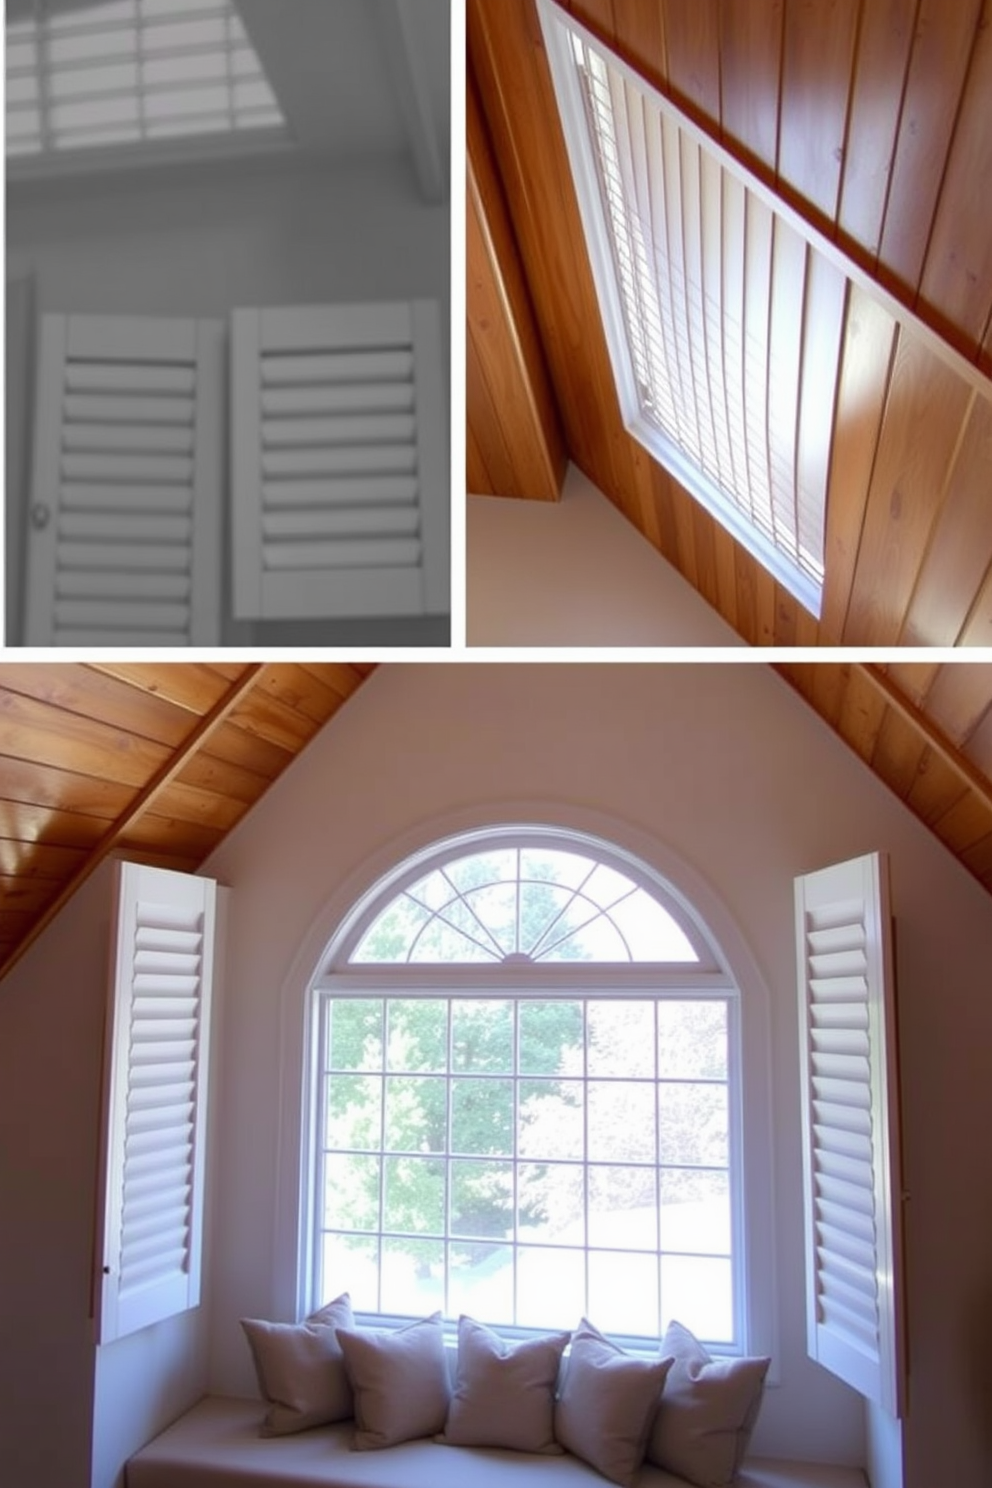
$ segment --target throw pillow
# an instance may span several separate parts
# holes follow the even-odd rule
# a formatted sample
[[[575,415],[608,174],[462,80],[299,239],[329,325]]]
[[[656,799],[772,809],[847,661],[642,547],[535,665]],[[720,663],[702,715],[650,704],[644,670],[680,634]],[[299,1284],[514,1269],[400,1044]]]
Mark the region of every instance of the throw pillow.
[[[732,1481],[740,1467],[760,1409],[765,1378],[771,1360],[766,1357],[714,1360],[688,1329],[673,1320],[662,1341],[661,1353],[675,1358],[651,1434],[647,1455],[653,1462],[703,1488],[721,1488]]]
[[[493,1446],[534,1453],[560,1453],[562,1449],[554,1440],[554,1400],[561,1359],[569,1334],[561,1333],[509,1345],[486,1327],[464,1315],[459,1319],[456,1381],[441,1441],[460,1446]]]
[[[648,1360],[630,1356],[606,1339],[584,1318],[573,1335],[555,1414],[555,1434],[561,1445],[612,1481],[629,1488],[634,1482],[644,1456],[648,1436],[671,1363],[671,1359]]]
[[[345,1370],[343,1356],[336,1337],[336,1328],[353,1326],[354,1321],[349,1294],[345,1293],[295,1326],[246,1318],[240,1321],[250,1347],[261,1394],[270,1406],[260,1428],[263,1435],[274,1436],[294,1433],[322,1424],[349,1418],[353,1413],[352,1394]]]
[[[396,1331],[339,1330],[338,1337],[354,1396],[356,1430],[352,1445],[356,1451],[383,1448],[414,1438],[433,1435],[443,1429],[448,1407],[449,1389],[440,1312]]]

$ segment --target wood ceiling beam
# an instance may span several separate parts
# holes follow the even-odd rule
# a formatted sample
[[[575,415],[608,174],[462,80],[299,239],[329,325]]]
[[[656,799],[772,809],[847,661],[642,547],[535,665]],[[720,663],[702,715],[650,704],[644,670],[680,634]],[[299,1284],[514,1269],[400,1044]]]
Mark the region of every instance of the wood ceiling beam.
[[[138,793],[128,807],[113,823],[90,851],[85,861],[19,943],[0,969],[0,978],[4,977],[18,962],[82,885],[121,842],[125,836],[238,706],[263,680],[268,665],[256,663],[247,666],[213,707],[205,713],[179,748]]]
[[[869,683],[888,705],[924,736],[929,744],[940,753],[946,762],[968,788],[980,796],[984,803],[992,810],[992,782],[984,774],[940,728],[937,724],[912,703],[893,681],[874,663],[861,663],[858,668]],[[947,665],[968,665],[968,662],[948,662]],[[989,664],[976,662],[970,664],[984,666]]]

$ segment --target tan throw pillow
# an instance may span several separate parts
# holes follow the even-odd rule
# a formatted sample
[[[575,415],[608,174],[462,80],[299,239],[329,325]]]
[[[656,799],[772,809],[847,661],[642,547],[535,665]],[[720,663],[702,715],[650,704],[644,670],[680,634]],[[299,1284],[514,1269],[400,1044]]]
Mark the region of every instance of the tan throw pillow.
[[[544,1454],[560,1453],[562,1449],[554,1440],[554,1403],[561,1358],[570,1335],[563,1333],[510,1344],[464,1314],[459,1320],[456,1382],[441,1441],[458,1446],[490,1446]]]
[[[245,1318],[241,1321],[252,1355],[260,1391],[270,1406],[261,1426],[262,1435],[273,1436],[288,1434],[353,1416],[352,1392],[346,1374],[342,1352],[336,1338],[336,1327],[351,1327],[355,1324],[349,1295],[345,1293],[295,1326]]]
[[[651,1434],[647,1455],[651,1461],[703,1488],[721,1488],[732,1481],[739,1470],[760,1409],[765,1378],[770,1362],[768,1357],[714,1360],[688,1329],[673,1320],[662,1341],[661,1354],[675,1357]]]
[[[356,1429],[352,1444],[354,1450],[381,1449],[410,1439],[434,1435],[443,1429],[448,1409],[449,1389],[440,1312],[396,1331],[339,1330],[338,1335],[354,1397]]]
[[[645,1453],[648,1436],[672,1360],[646,1360],[627,1355],[584,1319],[573,1335],[555,1414],[555,1434],[561,1445],[612,1481],[628,1488],[634,1483]]]

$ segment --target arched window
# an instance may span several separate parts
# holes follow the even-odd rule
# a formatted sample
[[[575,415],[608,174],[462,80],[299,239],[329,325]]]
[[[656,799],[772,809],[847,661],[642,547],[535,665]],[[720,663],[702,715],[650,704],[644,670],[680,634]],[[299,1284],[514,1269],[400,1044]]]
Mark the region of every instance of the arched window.
[[[314,1306],[347,1288],[359,1313],[399,1319],[439,1310],[454,1321],[462,1311],[507,1331],[574,1326],[583,1312],[614,1336],[655,1341],[673,1315],[722,1352],[745,1347],[739,994],[728,966],[694,911],[649,866],[604,840],[557,828],[503,827],[449,839],[403,863],[361,900],[336,935],[312,984],[310,1181],[307,1256]]]

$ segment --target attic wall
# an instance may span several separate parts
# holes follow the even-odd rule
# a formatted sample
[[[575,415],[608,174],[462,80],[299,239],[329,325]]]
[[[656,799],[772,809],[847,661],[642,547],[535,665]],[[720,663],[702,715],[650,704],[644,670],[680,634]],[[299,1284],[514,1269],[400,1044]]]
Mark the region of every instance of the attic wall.
[[[303,165],[285,156],[263,161],[97,175],[77,180],[17,185],[9,194],[7,224],[8,270],[34,274],[36,312],[224,316],[234,307],[422,297],[440,300],[444,317],[443,346],[448,344],[450,230],[448,209],[424,205],[403,159],[358,167]],[[447,622],[430,617],[399,621],[339,622],[311,626],[225,622],[223,645],[448,644]],[[25,540],[26,504],[22,497],[8,540],[8,553],[17,553]]]
[[[466,636],[469,646],[743,646],[743,641],[574,465],[568,469],[560,501],[554,503],[478,496],[469,498],[466,523]]]
[[[982,1067],[992,1043],[992,1002],[987,995],[992,949],[992,905],[962,869],[773,674],[758,666],[383,666],[212,858],[210,868],[233,888],[230,967],[221,1036],[223,1059],[218,1103],[220,1165],[211,1188],[215,1222],[210,1381],[214,1390],[251,1391],[251,1367],[237,1323],[242,1315],[275,1315],[294,1282],[272,1218],[292,1205],[297,1174],[279,1161],[286,1135],[300,1129],[301,1053],[295,1030],[332,899],[366,887],[372,868],[437,835],[454,820],[481,822],[500,810],[601,813],[653,838],[700,875],[737,923],[771,990],[776,1260],[781,1383],[768,1391],[754,1447],[770,1454],[865,1460],[862,1403],[805,1358],[800,1157],[792,879],[798,872],[880,847],[891,853],[899,955],[908,1226],[909,1329],[912,1346],[911,1413],[906,1426],[906,1488],[981,1484],[990,1455],[987,1403],[988,1255],[992,1249],[992,1196],[960,1139],[986,1130],[992,1117],[992,1085]]]
[[[106,863],[89,879],[0,986],[0,1340],[0,1483],[20,1488],[121,1488],[125,1458],[202,1393],[206,1353],[203,1311],[192,1311],[98,1348],[95,1342],[93,1303],[104,1026],[107,1000],[113,865]]]

